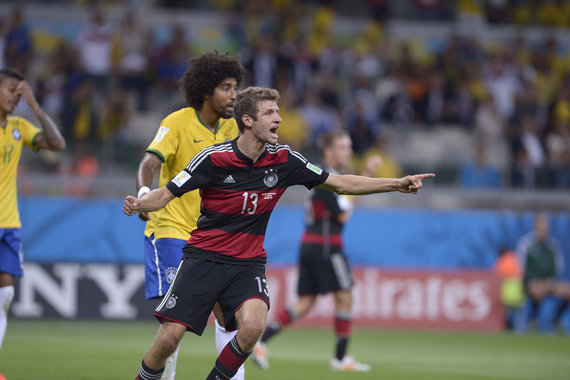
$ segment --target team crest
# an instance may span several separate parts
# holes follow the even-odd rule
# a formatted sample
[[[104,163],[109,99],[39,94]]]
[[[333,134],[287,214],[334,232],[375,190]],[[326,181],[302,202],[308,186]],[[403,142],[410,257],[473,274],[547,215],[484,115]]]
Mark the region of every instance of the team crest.
[[[172,309],[176,304],[177,300],[175,296],[170,296],[165,305],[165,308],[170,309]]]
[[[273,171],[273,169],[268,169],[270,170],[265,172],[266,174],[263,179],[264,184],[268,187],[272,187],[276,185],[278,181],[278,177],[276,173],[276,172]]]
[[[165,278],[168,284],[172,284],[173,281],[177,271],[177,269],[178,268],[170,266],[172,267],[167,267],[165,271]]]
[[[21,134],[19,130],[18,129],[14,129],[13,131],[12,129],[12,133],[15,140],[20,140],[21,138]]]

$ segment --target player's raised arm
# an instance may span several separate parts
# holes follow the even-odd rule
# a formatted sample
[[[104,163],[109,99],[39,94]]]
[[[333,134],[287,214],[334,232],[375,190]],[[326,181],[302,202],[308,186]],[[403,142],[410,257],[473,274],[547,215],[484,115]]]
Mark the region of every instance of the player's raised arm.
[[[128,195],[125,199],[123,207],[123,212],[128,215],[131,216],[139,212],[148,212],[157,210],[163,207],[175,197],[166,187],[160,187],[149,192],[142,196],[138,200],[135,196]]]
[[[24,98],[28,105],[33,110],[41,125],[43,133],[38,136],[35,141],[36,146],[41,149],[45,149],[55,151],[62,151],[66,146],[65,140],[55,122],[46,114],[37,101],[29,84],[25,80],[21,80],[16,89],[16,93]]]
[[[424,173],[426,174],[410,175],[400,178],[371,178],[362,176],[350,175],[340,175],[330,174],[326,181],[320,187],[340,194],[353,195],[361,195],[378,193],[396,191],[415,194],[422,188],[422,180],[435,177],[435,173]]]

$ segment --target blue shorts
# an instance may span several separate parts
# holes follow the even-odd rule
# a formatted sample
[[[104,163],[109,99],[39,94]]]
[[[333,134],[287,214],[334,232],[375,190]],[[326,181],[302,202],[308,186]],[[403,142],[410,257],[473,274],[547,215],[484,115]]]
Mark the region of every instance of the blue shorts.
[[[21,236],[21,228],[0,228],[0,272],[7,273],[16,276],[23,276],[23,254]]]
[[[146,299],[161,298],[166,294],[173,280],[183,255],[182,250],[187,244],[186,240],[174,239],[172,238],[154,239],[154,233],[149,237],[145,237],[144,251],[145,257],[145,295]]]

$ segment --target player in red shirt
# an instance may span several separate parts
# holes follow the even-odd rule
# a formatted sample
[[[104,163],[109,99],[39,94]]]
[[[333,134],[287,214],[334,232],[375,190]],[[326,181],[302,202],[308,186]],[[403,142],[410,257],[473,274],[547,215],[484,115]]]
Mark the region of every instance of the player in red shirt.
[[[195,156],[185,169],[173,178],[167,185],[151,191],[139,199],[130,195],[125,198],[123,210],[127,215],[159,209],[175,198],[196,188],[200,189],[202,200],[201,214],[197,228],[192,232],[175,278],[162,302],[155,311],[155,315],[163,325],[150,348],[145,354],[137,380],[160,379],[166,359],[176,348],[185,331],[191,331],[201,336],[215,301],[221,305],[227,331],[239,327],[237,334],[220,353],[207,380],[231,378],[249,355],[264,330],[269,304],[269,293],[265,276],[266,251],[263,247],[264,235],[271,212],[287,187],[300,183],[310,189],[316,186],[342,194],[358,195],[394,191],[417,193],[421,188],[423,179],[435,177],[433,173],[394,178],[372,178],[360,176],[330,174],[307,161],[301,154],[277,143],[278,137],[277,131],[282,120],[278,112],[279,92],[273,89],[250,87],[238,94],[234,107],[234,113],[241,134],[237,139],[206,148]]]

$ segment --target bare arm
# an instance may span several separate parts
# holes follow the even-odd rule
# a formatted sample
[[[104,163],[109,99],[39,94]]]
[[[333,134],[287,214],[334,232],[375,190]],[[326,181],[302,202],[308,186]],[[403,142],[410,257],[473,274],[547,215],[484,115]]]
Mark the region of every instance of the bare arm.
[[[18,85],[16,92],[21,96],[23,96],[28,105],[32,109],[39,121],[43,132],[36,138],[35,143],[38,148],[56,151],[62,151],[66,146],[65,140],[54,121],[45,113],[37,101],[29,85],[26,81],[21,81]]]
[[[128,215],[131,216],[139,212],[148,212],[157,210],[163,207],[175,197],[165,186],[153,190],[139,198],[129,195],[125,199],[123,207],[123,212]]]
[[[370,177],[374,176],[378,168],[382,165],[383,161],[380,155],[374,155],[369,157],[368,157],[366,161],[364,166],[364,170],[362,171],[361,176]],[[346,223],[349,219],[351,215],[353,210],[354,204],[352,197],[347,196],[345,200],[351,204],[346,211],[339,214],[337,218],[340,223]]]
[[[150,152],[146,152],[142,159],[137,171],[136,176],[136,182],[137,194],[144,187],[150,188],[153,182],[154,177],[157,171],[162,163],[161,159],[155,154]],[[139,217],[141,220],[146,221],[150,220],[150,215],[146,212],[140,212]]]
[[[150,152],[146,152],[143,157],[139,165],[136,175],[136,183],[137,191],[144,186],[150,187],[152,184],[155,175],[157,171],[162,163],[161,159],[155,154]]]
[[[350,175],[340,175],[330,174],[326,181],[318,187],[328,190],[341,194],[352,195],[361,195],[397,191],[405,193],[418,193],[422,186],[422,180],[435,177],[434,173],[426,173],[428,174],[411,175],[400,178],[371,178],[362,176]]]

